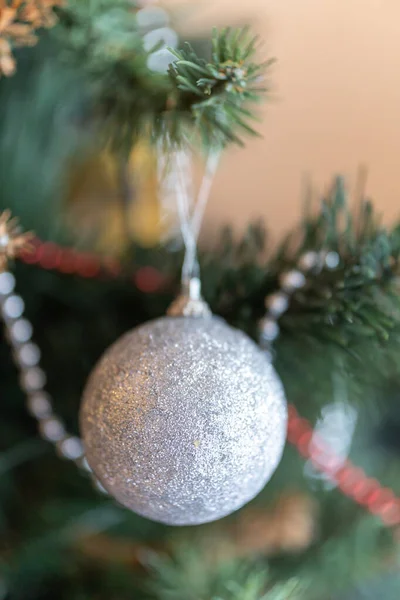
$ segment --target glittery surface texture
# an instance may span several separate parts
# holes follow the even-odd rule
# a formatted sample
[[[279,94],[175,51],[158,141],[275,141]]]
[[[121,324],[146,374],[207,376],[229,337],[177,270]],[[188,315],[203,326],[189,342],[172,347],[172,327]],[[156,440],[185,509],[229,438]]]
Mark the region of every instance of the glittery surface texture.
[[[282,385],[270,362],[257,346],[242,332],[232,328],[219,318],[164,317],[145,324],[126,334],[107,350],[92,373],[84,394],[80,420],[87,460],[104,487],[121,503],[142,516],[171,525],[194,525],[216,520],[238,509],[257,495],[270,478],[280,460],[286,437],[287,409]]]

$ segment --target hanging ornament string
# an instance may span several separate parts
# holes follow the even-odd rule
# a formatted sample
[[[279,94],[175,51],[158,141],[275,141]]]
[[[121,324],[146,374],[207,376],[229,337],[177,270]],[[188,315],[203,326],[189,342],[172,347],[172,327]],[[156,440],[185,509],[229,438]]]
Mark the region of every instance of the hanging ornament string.
[[[181,274],[181,280],[182,286],[187,286],[190,280],[199,277],[200,271],[197,253],[197,241],[195,237],[192,225],[192,219],[190,215],[190,207],[193,207],[193,214],[196,209],[193,200],[189,195],[189,187],[187,183],[187,177],[179,150],[176,154],[176,168],[172,170],[177,174],[176,194],[178,213],[180,224],[180,229],[185,249],[183,264]]]
[[[88,256],[68,248],[62,248],[54,244],[33,240],[33,252],[25,245],[32,237],[22,237],[19,229],[15,227],[15,220],[11,224],[9,211],[0,216],[0,256],[2,260],[0,272],[0,309],[7,339],[12,349],[12,356],[20,374],[20,383],[26,394],[28,411],[38,422],[41,437],[54,444],[59,455],[74,462],[87,473],[91,471],[84,456],[81,439],[68,433],[62,420],[55,414],[50,396],[45,390],[46,376],[40,366],[40,350],[33,340],[33,327],[24,315],[24,301],[15,292],[15,277],[6,269],[7,259],[15,255],[30,264],[37,264],[44,268],[57,269],[59,256],[69,259],[70,270],[59,269],[62,272],[85,276],[72,266],[83,265]],[[338,468],[339,460],[334,450],[313,429],[311,424],[300,416],[293,405],[289,405],[288,432],[288,441],[296,447],[300,455],[311,460],[314,467],[335,482],[342,493],[381,519],[386,527],[398,527],[400,523],[400,500],[391,489],[385,487],[347,460]],[[308,251],[299,258],[298,267],[282,274],[280,281],[281,290],[265,298],[266,314],[260,323],[261,344],[267,348],[279,334],[278,318],[288,309],[290,299],[294,292],[306,285],[306,275],[322,268],[336,268],[340,259],[336,252],[318,252]],[[91,473],[96,488],[100,491],[107,492]],[[95,257],[98,265],[103,264],[101,259],[90,254],[92,261]],[[115,276],[121,272],[118,268],[109,272]]]
[[[176,155],[177,193],[177,197],[178,213],[180,221],[181,231],[185,246],[185,255],[182,270],[182,284],[184,285],[194,278],[198,278],[200,272],[197,253],[197,243],[204,215],[219,162],[220,154],[218,151],[211,151],[207,158],[204,174],[196,202],[190,196],[191,185],[187,186],[187,176],[185,172],[185,166],[182,160],[182,154],[178,151]],[[193,206],[192,214],[190,214],[190,207]]]
[[[172,304],[168,311],[168,315],[204,316],[212,313],[201,297],[200,269],[198,258],[197,245],[201,226],[220,158],[220,151],[216,150],[210,151],[206,161],[205,170],[196,200],[194,196],[192,181],[193,179],[191,159],[187,152],[176,148],[170,155],[167,163],[161,149],[159,149],[159,171],[161,194],[165,193],[165,182],[173,179],[181,234],[184,245],[184,257],[181,275],[181,294]],[[170,171],[166,174],[166,167]]]

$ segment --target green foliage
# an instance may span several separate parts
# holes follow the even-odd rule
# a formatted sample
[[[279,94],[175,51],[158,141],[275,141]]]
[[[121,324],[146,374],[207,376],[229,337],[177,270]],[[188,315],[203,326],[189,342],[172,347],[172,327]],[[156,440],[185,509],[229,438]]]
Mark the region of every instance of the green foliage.
[[[397,335],[400,308],[398,290],[400,228],[397,224],[391,229],[381,226],[370,202],[363,199],[359,206],[359,214],[353,216],[348,205],[342,180],[338,177],[316,214],[307,214],[301,226],[292,231],[267,261],[257,262],[253,257],[266,255],[266,235],[262,223],[251,227],[243,240],[236,245],[228,229],[222,237],[218,248],[204,258],[205,288],[222,312],[241,326],[256,332],[255,326],[264,311],[263,302],[264,296],[279,287],[279,278],[283,271],[296,268],[299,257],[308,251],[317,252],[323,250],[336,253],[338,264],[333,268],[317,268],[309,274],[306,286],[294,295],[289,311],[283,316],[281,324],[284,334],[308,336],[320,341],[325,340],[351,350],[352,344],[368,340],[387,341]],[[231,302],[227,302],[227,290],[236,291],[231,296]],[[241,286],[235,277],[239,268]],[[215,287],[208,291],[208,280]]]
[[[38,439],[35,425],[28,415],[5,339],[0,339],[0,599],[13,600],[235,600],[332,600],[348,586],[398,566],[398,553],[391,532],[316,474],[293,447],[287,447],[277,473],[255,502],[267,510],[273,499],[292,488],[311,495],[317,504],[316,537],[310,548],[300,553],[236,560],[212,561],[210,530],[218,541],[237,515],[220,524],[179,531],[142,519],[98,495],[73,466],[58,459],[49,445]],[[136,3],[125,0],[71,0],[57,11],[61,21],[53,31],[42,34],[38,47],[18,51],[18,70],[14,78],[0,80],[0,164],[1,208],[11,207],[24,224],[53,239],[61,240],[60,226],[66,171],[73,159],[95,145],[111,144],[116,152],[126,155],[140,134],[179,143],[201,139],[205,148],[241,141],[241,133],[252,133],[253,105],[265,91],[262,79],[271,62],[260,65],[254,57],[256,42],[245,29],[215,32],[208,60],[186,45],[177,52],[168,73],[158,74],[148,69],[148,55],[136,17]],[[400,331],[398,276],[400,252],[400,226],[382,228],[370,202],[362,199],[356,216],[349,211],[342,179],[337,179],[317,210],[306,213],[303,223],[269,257],[265,228],[257,223],[238,242],[227,229],[216,247],[201,253],[204,294],[215,312],[256,338],[258,321],[264,312],[264,296],[278,289],[281,273],[295,267],[302,252],[324,250],[337,253],[339,260],[335,268],[322,268],[310,273],[306,287],[295,294],[280,324],[282,332],[274,348],[274,360],[289,401],[314,424],[332,403],[342,403],[354,409],[358,420],[351,442],[350,459],[399,494],[400,462],[398,452],[382,444],[377,432],[398,410]],[[164,313],[176,290],[181,254],[164,248],[148,252],[136,247],[124,258],[125,272],[118,281],[88,281],[16,264],[18,286],[35,329],[50,392],[69,428],[76,432],[80,393],[93,364],[106,347],[128,329]],[[110,552],[100,561],[83,550],[85,539],[100,534],[115,543],[140,545],[139,569]],[[171,284],[159,294],[143,294],[132,282],[132,270],[149,263],[164,272]],[[399,598],[399,580],[390,584],[390,594]],[[389,587],[384,580],[379,596],[389,599]],[[153,551],[161,547],[167,557]]]
[[[181,544],[170,557],[150,556],[149,563],[152,571],[153,579],[150,588],[158,600],[304,600],[309,597],[305,595],[310,586],[305,586],[305,582],[295,577],[289,577],[285,582],[277,581],[274,567],[270,568],[265,560],[257,559],[248,561],[230,560],[211,563],[203,539],[203,547],[194,548]]]
[[[182,143],[188,142],[205,150],[239,140],[242,134],[250,131],[249,123],[253,117],[252,103],[262,95],[260,78],[265,70],[253,56],[254,45],[246,29],[214,33],[214,53],[211,52],[211,40],[202,40],[202,48],[197,53],[187,46],[175,57],[171,53],[171,62],[176,61],[168,73],[157,73],[149,69],[147,62],[151,51],[144,48],[143,33],[137,22],[136,4],[127,0],[70,0],[58,10],[59,22],[53,29],[40,32],[40,42],[33,48],[16,49],[17,71],[13,77],[0,79],[0,209],[11,207],[15,213],[24,217],[24,226],[46,238],[59,232],[64,206],[69,196],[71,177],[88,157],[111,147],[122,165],[139,137],[151,137],[155,141]],[[193,47],[199,46],[194,39],[189,39]],[[210,54],[209,61],[201,57]]]
[[[105,137],[117,150],[128,153],[137,138],[144,132],[158,139],[167,137],[169,142],[181,143],[189,138],[191,142],[200,134],[206,148],[234,141],[241,142],[236,132],[239,128],[249,133],[255,133],[246,122],[253,116],[247,107],[249,102],[257,101],[264,90],[258,85],[266,65],[251,62],[255,49],[255,40],[250,38],[246,29],[226,30],[214,34],[212,58],[210,64],[198,56],[188,43],[182,51],[172,51],[170,73],[156,73],[148,67],[148,57],[157,48],[145,49],[142,32],[136,18],[136,5],[128,0],[70,0],[66,7],[59,10],[60,24],[54,31],[57,39],[61,40],[65,58],[84,70],[86,79],[92,90],[93,98]]]
[[[255,568],[237,561],[228,561],[222,564],[210,565],[206,557],[205,553],[191,547],[182,545],[175,552],[172,557],[161,557],[154,555],[149,558],[149,564],[152,570],[154,579],[150,586],[158,600],[267,600],[265,593],[269,577],[262,562]]]
[[[236,30],[225,29],[220,32],[214,31],[211,63],[197,56],[189,44],[182,50],[173,52],[177,59],[170,67],[170,74],[178,89],[185,95],[179,99],[177,105],[178,109],[190,107],[191,116],[194,120],[195,128],[201,132],[204,144],[206,147],[218,142],[222,144],[232,141],[242,143],[236,132],[241,130],[246,133],[256,135],[255,131],[247,121],[254,118],[254,114],[245,107],[250,103],[259,101],[261,94],[267,91],[259,86],[267,67],[271,66],[272,60],[262,64],[251,63],[255,50],[257,38],[250,38],[246,29]]]
[[[36,439],[35,425],[27,415],[5,340],[0,345],[1,413],[0,426],[0,564],[10,600],[79,600],[93,596],[98,600],[184,600],[332,600],[349,586],[385,571],[386,565],[398,564],[393,536],[381,523],[314,474],[294,448],[287,447],[279,469],[255,502],[267,509],[274,498],[292,488],[311,494],[318,506],[317,535],[313,545],[305,553],[220,562],[210,561],[208,529],[192,528],[180,532],[142,519],[98,496],[74,467],[59,460],[48,445]],[[284,384],[288,400],[315,424],[326,407],[337,401],[350,405],[357,413],[357,426],[351,442],[350,460],[399,494],[400,462],[398,454],[379,443],[377,431],[398,406],[400,337],[397,290],[398,226],[385,230],[366,201],[356,217],[349,214],[342,181],[338,179],[317,210],[309,214],[283,245],[266,259],[267,237],[263,227],[254,225],[239,242],[226,232],[216,248],[203,251],[201,259],[205,294],[214,311],[256,338],[258,320],[264,312],[264,295],[277,289],[280,273],[294,266],[301,251],[325,248],[340,253],[337,267],[310,274],[307,287],[296,294],[282,322],[282,332],[275,348],[275,365]],[[35,337],[42,350],[49,389],[70,429],[76,430],[80,394],[89,371],[102,351],[125,331],[146,320],[162,315],[174,295],[175,284],[157,294],[144,294],[132,284],[131,271],[142,265],[152,264],[177,283],[181,255],[166,248],[146,252],[135,247],[125,260],[126,272],[119,281],[86,281],[18,264],[16,270],[18,287],[35,328]],[[100,564],[79,551],[80,542],[89,533],[105,533],[113,542],[130,540],[151,547],[173,548],[171,557],[164,560],[144,552],[142,562],[151,570],[135,570],[130,566],[111,559]],[[221,530],[210,526],[214,536],[221,538]],[[374,316],[365,323],[365,314]]]
[[[383,340],[387,340],[398,324],[400,306],[396,279],[399,269],[399,228],[397,224],[392,230],[381,226],[370,202],[363,199],[359,206],[359,214],[354,218],[349,209],[342,180],[338,178],[328,198],[322,201],[320,213],[316,216],[305,219],[302,232],[302,238],[294,257],[310,249],[317,250],[326,249],[337,253],[340,258],[338,266],[332,270],[326,269],[321,273],[316,273],[305,292],[297,295],[297,310],[302,313],[303,328],[318,328],[318,335],[322,336],[327,335],[332,341],[348,347],[353,340],[360,341],[364,338],[378,337]],[[290,261],[291,255],[288,245],[284,244],[279,253],[281,259]]]
[[[93,106],[93,113],[104,136],[104,140],[111,143],[117,151],[128,153],[140,134],[153,124],[155,120],[165,109],[170,87],[167,77],[153,72],[146,66],[149,52],[144,49],[143,38],[138,26],[135,13],[135,4],[127,0],[72,0],[59,11],[60,22],[53,32],[62,49],[65,60],[84,73],[85,84],[88,88]]]
[[[60,49],[49,36],[51,32],[45,31],[41,36],[39,44],[32,48],[22,48],[16,51],[18,70],[11,78],[0,78],[0,211],[12,206],[13,213],[23,215],[25,228],[34,228],[38,235],[54,235],[60,227],[64,201],[72,159],[79,161],[93,143],[94,130],[91,115],[91,104],[81,72],[60,61]]]

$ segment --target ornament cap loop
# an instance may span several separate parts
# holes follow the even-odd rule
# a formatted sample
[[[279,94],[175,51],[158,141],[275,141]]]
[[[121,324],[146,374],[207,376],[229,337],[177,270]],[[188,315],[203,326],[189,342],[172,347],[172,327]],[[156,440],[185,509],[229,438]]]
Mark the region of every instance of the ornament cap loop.
[[[182,293],[188,296],[192,300],[196,301],[201,300],[201,280],[197,277],[191,277],[191,278],[182,282]]]
[[[197,277],[193,277],[182,282],[181,292],[168,309],[167,314],[169,316],[203,317],[202,318],[213,316],[208,305],[201,296],[201,280]]]

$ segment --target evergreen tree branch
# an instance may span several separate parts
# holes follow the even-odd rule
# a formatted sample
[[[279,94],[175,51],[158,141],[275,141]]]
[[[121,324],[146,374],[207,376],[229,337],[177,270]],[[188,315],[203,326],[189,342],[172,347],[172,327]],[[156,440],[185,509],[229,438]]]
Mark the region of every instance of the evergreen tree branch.
[[[380,342],[388,341],[389,337],[398,336],[400,328],[399,270],[400,228],[397,224],[392,228],[383,228],[369,200],[362,200],[357,216],[352,214],[348,205],[343,181],[338,177],[327,196],[322,201],[316,214],[306,215],[302,224],[289,234],[269,260],[262,258],[266,251],[266,234],[263,225],[254,225],[239,245],[226,233],[216,253],[218,261],[211,252],[204,257],[204,272],[205,289],[216,311],[220,312],[230,320],[256,334],[255,325],[264,312],[263,302],[266,295],[279,289],[279,276],[286,270],[296,268],[300,256],[307,252],[330,251],[336,263],[332,269],[324,265],[309,274],[306,286],[294,295],[288,311],[281,319],[282,334],[307,335],[319,341],[325,340],[349,349],[354,344],[373,338]],[[237,289],[237,278],[241,279],[242,285]]]
[[[275,347],[275,364],[284,384],[288,400],[296,405],[300,413],[315,422],[321,415],[321,409],[338,399],[331,379],[340,375],[339,401],[352,403],[361,417],[353,438],[350,460],[398,494],[399,460],[395,453],[381,457],[375,432],[382,416],[398,404],[398,384],[394,398],[385,391],[389,375],[400,379],[398,360],[400,345],[397,287],[399,244],[399,226],[384,229],[367,201],[354,217],[347,205],[342,180],[337,180],[315,214],[307,214],[302,225],[266,260],[267,237],[263,226],[253,226],[239,243],[226,231],[217,250],[203,255],[203,288],[215,312],[256,337],[258,318],[264,313],[264,296],[278,288],[280,273],[294,266],[303,251],[326,249],[339,253],[339,266],[310,275],[306,289],[297,293],[287,315],[282,320],[282,331]],[[213,572],[206,548],[202,565],[194,559],[191,566],[179,561],[170,577],[169,588],[159,584],[149,598],[172,598],[189,600],[192,588],[199,598],[219,598],[260,600],[257,595],[268,600],[323,600],[337,582],[351,583],[383,569],[386,560],[396,552],[391,533],[338,491],[326,490],[321,482],[305,471],[304,459],[288,447],[278,470],[257,501],[264,507],[290,485],[311,493],[321,508],[314,546],[297,557],[268,558],[241,571],[230,565]],[[5,547],[0,545],[0,563],[4,563],[7,584],[13,585],[37,583],[31,597],[38,598],[43,587],[62,600],[95,593],[104,600],[117,589],[121,597],[146,598],[147,594],[134,594],[138,579],[126,565],[93,566],[59,535],[47,536],[56,523],[65,523],[77,513],[98,506],[98,498],[85,480],[80,478],[72,466],[60,462],[49,450],[48,455],[8,471],[0,490]],[[68,422],[75,425],[80,393],[87,374],[103,349],[132,326],[163,314],[173,295],[173,288],[162,294],[142,294],[132,283],[131,276],[115,281],[87,281],[53,273],[17,264],[18,287],[37,333],[50,393],[57,398],[59,408]],[[25,413],[19,385],[5,343],[0,345],[4,419],[0,423],[0,440],[4,447],[16,446],[34,433],[34,426]],[[115,507],[116,515],[123,514],[123,525],[108,532],[111,537],[125,536],[137,540],[161,539],[170,531]],[[181,257],[168,251],[142,253],[135,247],[134,267],[150,264],[176,274]],[[186,539],[195,555],[199,550],[192,529]],[[90,575],[91,569],[96,571],[96,585]],[[127,264],[132,268],[133,260],[127,256]],[[193,569],[199,578],[193,581]]]
[[[144,132],[158,139],[166,137],[169,143],[193,142],[199,137],[207,149],[233,142],[241,144],[243,132],[255,136],[256,132],[249,122],[255,118],[251,104],[258,102],[265,92],[264,75],[273,61],[260,64],[254,60],[258,40],[250,36],[248,29],[214,31],[211,58],[209,62],[198,55],[188,43],[180,50],[171,50],[171,63],[168,73],[162,74],[153,72],[148,65],[149,55],[158,48],[145,49],[142,32],[137,22],[135,6],[127,0],[71,0],[66,6],[59,9],[60,24],[54,31],[69,61],[83,69],[92,91],[93,101],[97,107],[100,122],[105,124],[107,138],[115,148],[129,151],[137,137]]]

